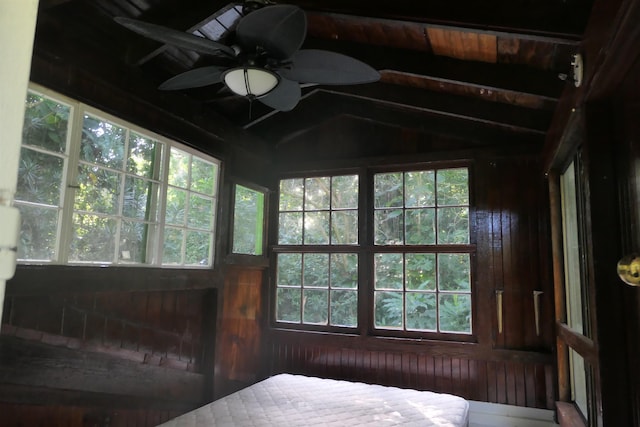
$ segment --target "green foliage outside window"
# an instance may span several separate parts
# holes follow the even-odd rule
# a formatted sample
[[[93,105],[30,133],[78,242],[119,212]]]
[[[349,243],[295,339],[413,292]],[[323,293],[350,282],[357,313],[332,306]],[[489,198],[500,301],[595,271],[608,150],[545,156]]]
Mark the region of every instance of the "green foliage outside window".
[[[455,333],[468,334],[472,332],[471,267],[469,220],[469,176],[467,167],[374,174],[371,182],[373,198],[373,226],[369,237],[375,245],[370,259],[374,271],[372,295],[374,328],[411,332]],[[359,228],[358,215],[358,176],[344,176],[283,179],[280,186],[278,247],[285,252],[277,255],[276,321],[331,326],[354,326],[358,325],[357,300],[358,279],[357,258],[371,252],[339,254],[333,245],[358,245]],[[348,256],[350,260],[340,262],[333,256]],[[291,245],[298,246],[295,250],[286,250]],[[384,251],[374,249],[384,246]]]
[[[471,333],[470,253],[440,253],[439,245],[469,244],[469,188],[467,167],[435,170],[383,173],[374,175],[374,241],[376,245],[403,246],[431,246],[430,252],[410,253],[406,252],[376,253],[374,257],[375,272],[374,287],[374,322],[376,328],[416,331]]]
[[[23,261],[140,264],[211,265],[218,168],[217,163],[194,154],[171,147],[169,143],[139,133],[116,119],[107,119],[72,100],[63,101],[30,90],[25,101],[25,116],[16,203],[22,214],[22,222],[18,258]],[[81,114],[81,128],[73,130],[71,116]],[[163,197],[166,202],[166,212],[161,212]]]
[[[358,254],[337,249],[335,245],[356,245],[358,241],[358,175],[346,175],[342,176],[301,178],[281,180],[280,187],[278,241],[280,245],[297,245],[322,247],[321,253],[304,250],[294,253],[280,253],[277,257],[276,319],[283,322],[348,327],[357,327]]]
[[[239,185],[235,185],[235,191],[233,241],[233,245],[232,252],[237,254],[262,255],[263,251],[263,233],[264,203],[265,193]]]

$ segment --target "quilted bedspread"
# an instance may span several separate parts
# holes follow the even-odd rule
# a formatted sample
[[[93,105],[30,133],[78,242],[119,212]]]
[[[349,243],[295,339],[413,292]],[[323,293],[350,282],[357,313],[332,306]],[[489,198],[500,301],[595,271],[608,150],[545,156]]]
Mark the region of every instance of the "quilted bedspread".
[[[287,374],[279,374],[178,417],[162,425],[164,427],[249,426],[379,426],[393,425],[455,427],[468,425],[468,402],[462,398],[452,395],[360,383]]]

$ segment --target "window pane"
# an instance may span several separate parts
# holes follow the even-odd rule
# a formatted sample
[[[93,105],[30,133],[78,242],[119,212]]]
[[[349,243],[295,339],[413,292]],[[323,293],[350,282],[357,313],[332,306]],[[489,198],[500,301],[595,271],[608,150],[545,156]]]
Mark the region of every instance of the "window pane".
[[[431,170],[429,171],[423,171],[409,172],[405,173],[405,207],[420,207],[435,206],[435,172]]]
[[[213,201],[214,200],[193,194],[191,194],[190,201],[190,206],[187,224],[190,227],[207,230],[213,229],[213,219],[214,215],[213,210]]]
[[[18,173],[17,192],[16,190],[15,199],[37,203],[47,204],[56,206],[60,205],[62,175],[64,168],[64,159],[56,156],[39,152],[22,147]]]
[[[123,221],[120,235],[119,256],[119,260],[126,263],[144,263],[146,260],[146,243],[148,232],[148,224],[142,222],[128,221]]]
[[[215,193],[216,187],[217,165],[213,163],[194,157],[192,161],[191,180],[191,190],[208,195],[213,196]]]
[[[407,253],[405,257],[406,283],[406,288],[412,290],[436,290],[435,269],[436,254]]]
[[[466,291],[470,290],[470,263],[469,254],[464,253],[462,254],[438,254],[438,284],[439,290],[448,291]]]
[[[357,211],[333,211],[331,214],[332,219],[331,226],[331,244],[358,244],[358,215]]]
[[[167,224],[180,225],[184,225],[185,221],[187,191],[169,187],[167,190],[167,197],[165,213],[165,221]]]
[[[63,153],[66,151],[66,144],[71,108],[68,106],[55,101],[33,93],[29,93],[26,98],[25,109],[24,123],[22,136],[23,144],[37,146],[52,152]]]
[[[233,253],[256,255],[261,255],[263,250],[263,229],[264,193],[256,191],[236,184],[234,210]]]
[[[21,222],[20,241],[18,247],[18,259],[39,260],[53,260],[55,257],[57,232],[59,212],[58,208],[37,207],[16,203],[16,207],[20,210],[21,216]]]
[[[391,209],[386,209],[382,210],[377,210],[374,212],[375,232],[375,245],[390,245],[403,244],[404,240],[403,233],[403,210],[399,209],[389,210]]]
[[[123,216],[138,219],[145,219],[155,221],[155,217],[151,217],[151,214],[156,211],[149,208],[153,200],[157,200],[157,185],[150,181],[127,176],[125,182],[125,190],[123,204]]]
[[[303,179],[287,179],[280,181],[280,194],[279,207],[280,211],[301,211],[303,208]]]
[[[444,332],[450,332],[471,333],[471,298],[469,294],[439,294],[439,312],[440,330]]]
[[[163,253],[162,264],[182,264],[183,236],[184,230],[166,227],[164,231]]]
[[[386,173],[384,174],[376,174],[374,177],[374,198],[375,208],[394,207],[403,207],[403,173]]]
[[[303,298],[304,308],[303,312],[304,318],[303,322],[306,323],[319,324],[326,325],[328,321],[327,317],[328,313],[328,291],[324,290],[311,290],[305,289],[303,292]]]
[[[571,389],[571,396],[585,418],[588,418],[589,413],[588,408],[588,398],[589,392],[587,388],[587,379],[585,367],[586,367],[584,359],[573,349],[569,348],[570,371]]]
[[[329,284],[329,254],[304,254],[303,259],[304,263],[303,272],[303,281],[304,287],[320,287],[327,288]]]
[[[416,209],[406,210],[405,214],[406,216],[405,222],[406,232],[406,244],[410,245],[415,244],[419,244],[423,245],[436,243],[435,224],[435,209],[431,208],[426,209]]]
[[[69,259],[73,261],[112,262],[114,261],[115,242],[117,223],[115,219],[99,217],[95,215],[73,214],[73,234],[71,243]]]
[[[160,164],[159,151],[161,150],[162,144],[149,138],[145,137],[134,132],[130,132],[129,143],[129,149],[127,161],[127,172],[146,178],[154,178],[154,171]]]
[[[403,327],[403,292],[381,292],[375,291],[375,326],[380,328],[399,329]]]
[[[329,212],[308,212],[305,214],[304,225],[305,229],[304,240],[304,244],[329,244]]]
[[[444,208],[438,209],[438,244],[464,244],[469,243],[469,208],[465,207],[457,207],[455,208]]]
[[[127,132],[126,129],[96,117],[85,115],[84,119],[81,146],[80,159],[90,163],[99,164],[115,169],[122,170],[124,165],[124,155],[125,141]]]
[[[408,330],[428,330],[433,331],[437,330],[436,293],[424,293],[408,292],[406,295],[406,326]]]
[[[349,291],[344,290],[340,291],[331,291],[331,324],[335,326],[356,327],[357,325],[357,291]]]
[[[339,288],[349,288],[353,289],[357,288],[358,280],[358,255],[353,253],[336,253],[331,255],[330,281],[332,289]]]
[[[301,319],[300,313],[301,289],[291,288],[277,288],[276,319],[277,321],[292,322],[300,323]]]
[[[168,184],[178,187],[187,188],[189,172],[189,165],[190,155],[187,153],[172,147],[170,152],[170,156],[168,180]]]
[[[581,334],[588,335],[588,331],[583,320],[583,308],[586,304],[586,295],[583,295],[581,271],[583,267],[582,255],[584,251],[580,244],[579,213],[578,196],[578,188],[579,182],[576,182],[575,160],[561,176],[561,189],[564,254],[564,276],[565,284],[567,325]]]
[[[374,262],[375,264],[375,289],[403,289],[403,254],[380,254],[375,254]]]
[[[77,189],[75,195],[75,204],[74,209],[90,212],[94,212],[114,215],[118,214],[120,186],[120,179],[121,175],[96,166],[79,165],[78,181],[80,188]]]
[[[290,212],[288,213],[280,213],[279,218],[279,235],[278,242],[279,244],[288,245],[302,244],[302,230],[303,214],[300,212]]]
[[[212,246],[212,234],[208,232],[187,231],[186,237],[185,260],[185,265],[209,265],[210,252],[209,252]]]
[[[467,168],[458,168],[456,169],[443,169],[437,171],[437,202],[439,206],[458,205],[469,205],[468,182],[468,172]]]
[[[340,176],[332,177],[332,195],[331,197],[332,209],[347,209],[351,208],[354,209],[358,207],[358,175],[350,175],[348,176]]]
[[[305,201],[304,210],[312,210],[329,209],[330,180],[329,177],[321,177],[317,178],[309,178],[305,179]]]
[[[302,254],[293,253],[295,254],[278,254],[277,259],[277,286],[288,286],[301,287],[302,281]]]

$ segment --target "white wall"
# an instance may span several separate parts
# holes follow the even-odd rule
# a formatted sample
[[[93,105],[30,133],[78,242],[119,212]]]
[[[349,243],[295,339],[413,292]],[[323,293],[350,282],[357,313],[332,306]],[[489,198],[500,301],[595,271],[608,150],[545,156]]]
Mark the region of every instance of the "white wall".
[[[17,231],[10,223],[9,218],[15,218],[17,211],[12,205],[16,188],[25,98],[29,79],[36,20],[39,0],[0,0],[0,320],[2,313],[6,281],[13,276],[15,269],[15,253],[3,246],[15,246]]]

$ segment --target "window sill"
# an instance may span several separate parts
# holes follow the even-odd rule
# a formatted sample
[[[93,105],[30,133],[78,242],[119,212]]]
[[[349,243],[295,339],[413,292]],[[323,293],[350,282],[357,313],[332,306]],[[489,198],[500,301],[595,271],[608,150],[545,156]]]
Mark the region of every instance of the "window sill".
[[[558,421],[561,427],[587,427],[587,425],[579,410],[577,408],[573,403],[565,402],[556,402],[557,414]]]

